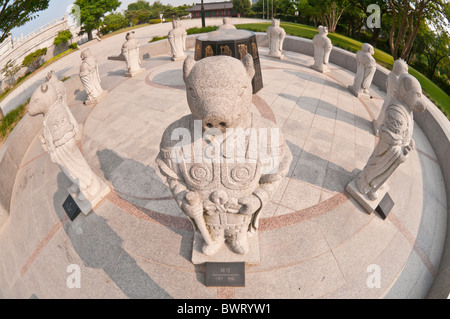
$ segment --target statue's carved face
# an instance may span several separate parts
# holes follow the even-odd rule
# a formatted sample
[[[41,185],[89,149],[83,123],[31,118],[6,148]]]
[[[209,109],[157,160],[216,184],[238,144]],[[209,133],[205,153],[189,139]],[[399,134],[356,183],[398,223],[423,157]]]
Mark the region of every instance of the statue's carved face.
[[[328,33],[328,28],[324,26],[319,26],[318,31],[319,29],[319,34],[322,35],[326,36]]]
[[[233,128],[242,127],[248,118],[250,111],[252,96],[252,85],[251,81],[254,75],[253,60],[250,55],[246,55],[242,62],[237,59],[226,56],[217,56],[205,58],[196,63],[190,55],[184,62],[184,80],[186,84],[187,98],[189,106],[195,120],[202,120],[203,130],[212,129],[218,129],[225,134],[227,128]]]
[[[35,116],[41,114],[46,114],[51,106],[58,100],[58,95],[56,90],[54,86],[47,82],[47,83],[40,85],[34,92],[30,100],[28,111],[29,116]]]
[[[423,95],[421,86],[419,82],[416,78],[406,72],[405,74],[401,75],[398,81],[397,91],[397,95],[412,111],[417,112],[422,112],[426,110],[426,103]]]

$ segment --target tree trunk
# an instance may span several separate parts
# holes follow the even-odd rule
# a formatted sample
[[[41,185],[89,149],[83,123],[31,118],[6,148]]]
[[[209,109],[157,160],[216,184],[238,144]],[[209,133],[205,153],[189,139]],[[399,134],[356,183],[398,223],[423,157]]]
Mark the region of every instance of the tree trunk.
[[[91,30],[87,32],[88,34],[88,41],[94,40],[93,39],[93,31]]]

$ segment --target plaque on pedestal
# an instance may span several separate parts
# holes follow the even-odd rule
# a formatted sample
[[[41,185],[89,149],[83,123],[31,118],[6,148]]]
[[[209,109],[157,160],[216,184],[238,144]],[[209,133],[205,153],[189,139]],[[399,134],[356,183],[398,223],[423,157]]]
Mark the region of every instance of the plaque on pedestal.
[[[206,265],[206,287],[245,287],[245,263],[241,262],[208,263]]]

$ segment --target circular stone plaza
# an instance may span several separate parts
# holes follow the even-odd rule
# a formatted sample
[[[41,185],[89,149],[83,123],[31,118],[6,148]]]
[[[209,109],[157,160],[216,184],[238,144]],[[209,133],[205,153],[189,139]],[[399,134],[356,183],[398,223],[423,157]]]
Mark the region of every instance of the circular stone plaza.
[[[353,81],[356,69],[355,54],[336,48],[331,52],[329,73],[322,74],[308,67],[314,62],[312,40],[286,36],[282,61],[268,57],[268,41],[265,33],[256,33],[264,87],[254,95],[251,111],[274,122],[282,130],[293,156],[290,170],[261,214],[259,237],[260,263],[245,265],[245,287],[206,287],[205,282],[205,264],[194,265],[191,260],[194,232],[192,224],[176,203],[155,161],[159,151],[162,134],[169,125],[189,113],[183,76],[183,60],[172,62],[168,40],[147,43],[155,35],[167,35],[172,25],[167,23],[134,30],[143,56],[142,67],[145,71],[132,78],[126,76],[126,62],[107,58],[119,55],[126,34],[87,43],[81,49],[89,48],[97,60],[103,88],[109,92],[97,105],[85,106],[87,95],[79,77],[80,51],[75,52],[42,69],[0,103],[4,112],[29,97],[50,71],[54,70],[60,79],[66,78],[67,102],[77,121],[82,124],[83,134],[78,146],[92,169],[111,187],[112,191],[87,215],[81,214],[72,222],[63,208],[71,182],[43,149],[39,137],[42,132],[42,117],[24,117],[0,149],[1,203],[5,211],[0,213],[0,298],[181,298],[185,299],[246,298],[447,298],[449,291],[450,258],[447,225],[450,174],[449,121],[430,101],[426,112],[415,116],[414,137],[416,149],[389,179],[389,194],[395,204],[385,220],[376,212],[368,214],[344,189],[365,165],[378,141],[374,134],[373,120],[377,118],[386,95],[385,81],[390,71],[379,66],[370,90],[371,99],[357,99],[347,88]],[[75,289],[66,284],[74,269],[79,269],[80,285]],[[187,38],[187,55],[193,56],[196,34]],[[231,23],[247,23],[246,19],[233,19]],[[221,20],[210,19],[207,24],[221,24]],[[198,26],[200,20],[188,22]]]

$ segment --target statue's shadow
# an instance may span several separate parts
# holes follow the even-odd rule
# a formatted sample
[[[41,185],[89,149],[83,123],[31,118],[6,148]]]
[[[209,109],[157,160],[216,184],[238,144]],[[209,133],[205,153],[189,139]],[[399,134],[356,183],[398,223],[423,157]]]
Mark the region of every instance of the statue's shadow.
[[[128,298],[173,298],[160,286],[140,267],[136,261],[123,247],[123,240],[108,224],[108,220],[92,211],[89,216],[85,216],[81,213],[73,222],[69,220],[63,224],[63,229],[71,243],[75,251],[81,259],[87,268],[101,269]],[[68,196],[67,187],[70,186],[70,182],[64,173],[59,173],[57,177],[58,190],[54,195],[53,201],[55,210],[60,220],[66,217],[62,205],[65,199]],[[88,288],[95,291],[96,287]],[[100,294],[106,291],[99,291]]]

